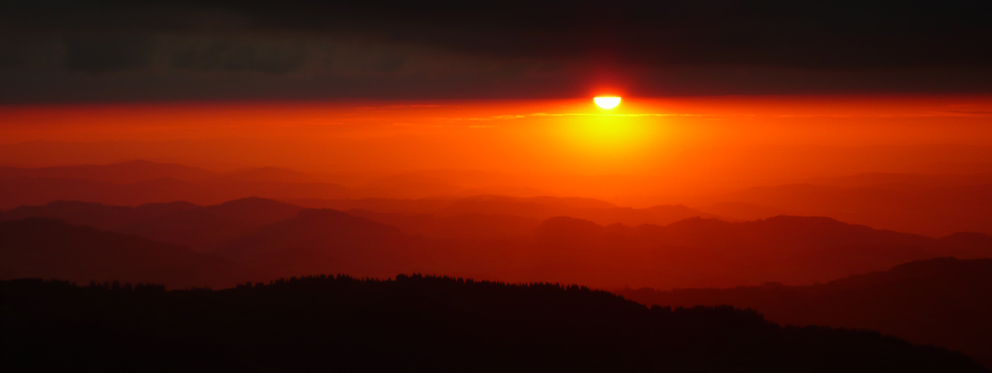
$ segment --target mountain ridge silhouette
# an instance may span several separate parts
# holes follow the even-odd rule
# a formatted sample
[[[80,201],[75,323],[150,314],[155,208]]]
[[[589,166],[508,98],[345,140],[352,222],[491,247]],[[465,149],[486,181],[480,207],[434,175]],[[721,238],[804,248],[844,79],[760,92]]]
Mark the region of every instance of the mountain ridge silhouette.
[[[670,291],[657,291],[647,288],[618,290],[617,294],[644,304],[665,306],[724,305],[754,309],[766,315],[769,320],[782,324],[811,325],[870,329],[904,338],[915,343],[932,344],[964,351],[988,367],[992,367],[992,321],[987,316],[992,313],[992,259],[961,260],[952,258],[937,258],[900,264],[888,270],[850,276],[819,284],[804,286],[790,286],[774,283],[751,287],[740,287],[725,289],[678,289]]]
[[[263,271],[277,267],[289,272],[279,274],[287,276],[311,272],[338,272],[364,276],[389,276],[389,272],[420,271],[516,281],[568,281],[604,287],[628,286],[675,287],[729,287],[775,281],[797,285],[827,281],[849,275],[885,269],[901,263],[944,256],[967,258],[992,257],[992,238],[981,234],[961,234],[938,239],[847,224],[828,218],[782,216],[751,222],[727,222],[714,219],[688,218],[666,226],[652,225],[629,226],[618,224],[603,226],[583,219],[560,217],[537,221],[491,216],[437,218],[432,216],[386,216],[379,214],[310,210],[280,202],[257,198],[245,199],[214,206],[154,205],[143,209],[169,207],[175,210],[108,230],[188,247],[202,252],[223,253],[226,258]],[[43,215],[44,209],[18,209],[0,213],[0,221],[21,217],[31,211]],[[82,204],[101,212],[120,213],[120,208],[95,204]],[[278,261],[266,261],[249,253],[253,250],[281,256]],[[73,212],[55,204],[51,218]],[[509,221],[510,227],[492,228],[492,222]]]
[[[102,231],[89,227],[69,225],[59,220],[44,218],[28,218],[21,220],[0,222],[0,277],[7,279],[31,277],[58,278],[85,283],[92,281],[122,281],[162,283],[172,287],[206,286],[229,287],[241,281],[268,277],[265,272],[243,268],[218,257],[197,253],[182,247],[153,241],[137,236]]]

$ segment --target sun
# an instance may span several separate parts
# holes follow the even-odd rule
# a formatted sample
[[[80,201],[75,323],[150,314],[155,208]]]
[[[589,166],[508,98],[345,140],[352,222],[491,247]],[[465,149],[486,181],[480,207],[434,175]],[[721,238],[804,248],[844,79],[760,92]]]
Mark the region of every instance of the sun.
[[[607,96],[603,97],[595,97],[594,101],[598,107],[605,109],[612,109],[619,105],[621,101],[621,97],[611,96]]]

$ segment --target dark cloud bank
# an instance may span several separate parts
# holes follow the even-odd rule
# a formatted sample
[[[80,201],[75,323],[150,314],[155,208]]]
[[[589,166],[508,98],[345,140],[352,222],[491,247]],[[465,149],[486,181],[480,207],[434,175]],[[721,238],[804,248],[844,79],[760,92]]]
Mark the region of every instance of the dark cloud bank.
[[[493,98],[578,97],[605,86],[636,95],[840,93],[988,93],[992,88],[992,1],[745,1],[709,0],[629,1],[200,1],[32,1],[7,1],[0,5],[0,102],[26,102],[245,99],[398,98]]]

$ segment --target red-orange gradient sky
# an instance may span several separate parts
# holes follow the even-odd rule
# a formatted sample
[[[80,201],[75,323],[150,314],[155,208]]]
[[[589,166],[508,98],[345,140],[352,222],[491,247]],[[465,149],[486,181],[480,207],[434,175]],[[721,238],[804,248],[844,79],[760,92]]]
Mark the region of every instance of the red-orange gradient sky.
[[[260,166],[275,166],[328,174],[334,181],[347,184],[389,174],[425,170],[484,171],[503,175],[505,183],[537,189],[548,194],[596,197],[626,204],[641,205],[663,202],[679,202],[679,197],[772,183],[797,182],[820,176],[839,176],[870,172],[961,173],[987,172],[992,160],[992,97],[988,96],[771,96],[668,98],[658,99],[627,97],[617,109],[603,110],[594,105],[591,98],[579,100],[390,101],[178,103],[8,106],[0,108],[0,164],[16,166],[42,166],[126,161],[137,159],[181,163],[219,170]]]

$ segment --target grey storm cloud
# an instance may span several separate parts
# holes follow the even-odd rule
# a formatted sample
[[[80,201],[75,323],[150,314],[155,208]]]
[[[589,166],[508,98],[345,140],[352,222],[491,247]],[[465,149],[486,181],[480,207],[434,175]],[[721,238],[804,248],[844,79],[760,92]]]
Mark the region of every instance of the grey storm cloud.
[[[212,1],[184,2],[187,6],[213,9],[240,15],[251,22],[246,27],[260,31],[342,35],[357,35],[389,41],[416,43],[460,52],[491,56],[520,56],[534,58],[610,58],[622,62],[646,64],[742,64],[774,66],[853,69],[903,66],[992,65],[992,51],[978,46],[992,41],[992,2],[976,0],[916,1],[841,0],[823,1],[748,0],[561,1],[557,0],[535,1],[288,1],[273,2],[255,1]]]
[[[96,35],[67,37],[64,42],[65,50],[65,67],[69,70],[96,74],[136,69],[148,67],[152,59],[155,46],[154,41],[147,37],[132,35],[111,34],[113,35]]]
[[[222,71],[229,72],[254,71],[275,74],[285,73],[298,70],[302,67],[307,58],[308,53],[306,45],[300,42],[277,40],[231,40],[205,40],[187,43],[170,51],[169,62],[172,68],[202,71]]]
[[[0,68],[5,67],[9,67],[18,66],[24,63],[22,58],[17,55],[13,53],[5,53],[2,51],[0,51]]]
[[[504,97],[508,95],[572,96],[584,94],[591,81],[602,78],[641,94],[749,94],[817,92],[992,92],[992,17],[992,2],[985,0],[901,1],[689,0],[454,1],[450,0],[396,1],[211,0],[133,1],[7,0],[0,7],[0,101],[74,100],[76,96],[99,100],[199,98],[209,91],[213,98],[292,97]],[[215,87],[221,80],[231,88]]]

